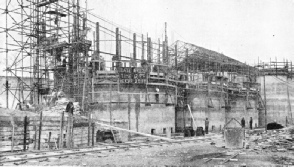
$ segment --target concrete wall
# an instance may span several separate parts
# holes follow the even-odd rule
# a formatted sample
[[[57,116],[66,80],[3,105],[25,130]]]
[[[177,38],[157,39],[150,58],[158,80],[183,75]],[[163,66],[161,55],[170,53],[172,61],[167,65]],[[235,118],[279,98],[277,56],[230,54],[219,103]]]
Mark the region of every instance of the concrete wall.
[[[121,86],[119,93],[117,86],[110,88],[109,85],[95,87],[95,91],[103,91],[105,92],[96,93],[93,101],[97,103],[93,109],[95,118],[101,120],[110,120],[111,116],[113,121],[116,120],[127,122],[130,124],[130,129],[145,133],[151,133],[151,129],[154,129],[156,133],[163,133],[164,128],[169,128],[175,129],[175,106],[166,106],[165,102],[171,103],[175,102],[175,98],[173,94],[167,98],[163,87],[159,87],[159,103],[163,104],[156,104],[155,94],[150,94],[149,97],[146,95],[146,91],[145,87],[125,87]],[[151,87],[147,89],[150,92],[154,92],[155,88]],[[152,106],[146,106],[145,103],[150,102]],[[128,118],[130,111],[130,123]],[[111,88],[112,92],[110,93]]]
[[[294,103],[294,80],[288,79],[289,84],[289,88],[288,86],[289,93],[289,97],[288,99],[287,92],[287,85],[285,81],[287,81],[287,77],[285,76],[265,76],[265,85],[267,113],[267,121],[268,123],[272,122],[276,120],[279,123],[285,125],[286,123],[286,117],[290,120],[291,115],[289,112],[289,101],[287,100],[290,100],[291,108],[293,117]],[[264,101],[264,80],[263,76],[262,76],[258,78],[258,82],[261,83],[261,96]]]
[[[225,123],[225,109],[221,107],[223,101],[220,96],[212,95],[208,96],[207,93],[201,92],[197,92],[191,93],[190,91],[188,98],[188,102],[191,106],[192,113],[195,120],[196,127],[200,126],[205,127],[205,119],[208,118],[209,122],[209,132],[213,129],[219,131],[221,127],[223,127]],[[186,122],[190,120],[191,120],[191,115],[189,111],[187,111],[186,114]],[[209,108],[208,106],[209,102],[213,107],[214,108]],[[210,97],[211,101],[211,102],[208,101],[210,101],[208,97]],[[196,129],[194,125],[193,127],[195,129]]]
[[[257,109],[256,102],[256,100],[251,98],[248,100],[252,108],[250,108],[250,109],[246,107],[246,97],[235,97],[231,102],[231,109],[227,110],[227,121],[229,121],[233,118],[234,118],[241,123],[241,119],[244,118],[245,120],[245,127],[249,128],[249,124],[250,118],[251,116],[253,120],[253,127],[258,127],[262,125],[259,122],[259,113]]]
[[[249,121],[251,116],[253,119],[253,127],[257,127],[262,125],[259,122],[260,112],[257,110],[256,97],[252,97],[248,98],[249,103],[246,105],[246,96],[234,96],[230,95],[229,101],[231,108],[224,108],[225,104],[225,95],[221,95],[220,93],[215,93],[211,92],[209,96],[206,91],[196,91],[194,92],[188,92],[188,104],[190,104],[194,119],[197,127],[200,126],[204,127],[205,123],[205,119],[208,118],[209,122],[209,131],[214,130],[218,131],[229,121],[234,118],[240,122],[244,116],[246,123],[246,127],[250,128],[249,127]],[[177,112],[177,127],[183,127],[183,112]],[[185,120],[186,126],[192,123],[191,119],[191,115],[188,109],[185,113]],[[250,106],[249,105],[253,108],[248,108],[245,106]],[[212,105],[212,107],[208,107],[208,104]],[[195,126],[193,125],[193,126],[195,130]]]

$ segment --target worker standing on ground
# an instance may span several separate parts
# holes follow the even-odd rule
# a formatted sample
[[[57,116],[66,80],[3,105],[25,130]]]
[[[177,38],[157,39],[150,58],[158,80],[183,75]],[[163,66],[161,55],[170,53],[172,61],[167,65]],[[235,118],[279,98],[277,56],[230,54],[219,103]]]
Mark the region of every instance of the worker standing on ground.
[[[245,121],[244,116],[241,121],[242,128],[245,128]]]
[[[249,120],[250,128],[251,129],[252,129],[253,121],[251,116],[250,118],[250,122]]]
[[[205,123],[205,133],[208,134],[209,121],[208,118],[206,118]]]

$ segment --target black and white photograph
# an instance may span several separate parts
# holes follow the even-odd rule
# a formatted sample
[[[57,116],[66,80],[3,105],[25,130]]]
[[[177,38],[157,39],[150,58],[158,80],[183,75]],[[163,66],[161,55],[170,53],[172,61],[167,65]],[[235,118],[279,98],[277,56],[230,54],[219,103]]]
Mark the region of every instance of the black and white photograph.
[[[294,16],[294,0],[0,0],[0,166],[71,166],[90,167],[94,166],[111,167],[155,166],[172,167],[180,166],[195,167],[229,167],[294,166]]]

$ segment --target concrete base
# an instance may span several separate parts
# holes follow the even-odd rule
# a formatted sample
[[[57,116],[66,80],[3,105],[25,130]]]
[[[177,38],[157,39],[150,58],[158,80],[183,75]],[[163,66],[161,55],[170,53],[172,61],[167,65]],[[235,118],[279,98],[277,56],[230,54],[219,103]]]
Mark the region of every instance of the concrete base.
[[[244,137],[245,131],[243,128],[228,128],[224,130],[224,136],[225,140],[226,148],[243,148],[243,143],[245,136]]]

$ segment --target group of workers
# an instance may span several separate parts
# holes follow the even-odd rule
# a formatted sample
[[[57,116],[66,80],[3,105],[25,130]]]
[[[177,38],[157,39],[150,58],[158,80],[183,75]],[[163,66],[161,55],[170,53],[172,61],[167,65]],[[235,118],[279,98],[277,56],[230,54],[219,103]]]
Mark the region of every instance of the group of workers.
[[[253,125],[253,120],[251,116],[250,118],[249,125],[250,129],[252,129]],[[244,116],[241,121],[241,124],[242,128],[245,128],[245,121]]]
[[[209,122],[208,118],[206,118],[205,121],[205,133],[208,134]],[[254,128],[253,127],[253,120],[251,116],[250,118],[249,125],[250,129]],[[241,124],[242,128],[245,128],[245,121],[244,116],[241,121]]]

